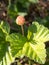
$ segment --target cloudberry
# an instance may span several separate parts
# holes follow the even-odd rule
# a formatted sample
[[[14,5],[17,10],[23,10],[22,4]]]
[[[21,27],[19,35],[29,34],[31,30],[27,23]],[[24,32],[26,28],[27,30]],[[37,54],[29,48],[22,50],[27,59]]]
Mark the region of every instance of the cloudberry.
[[[19,25],[24,25],[25,21],[25,18],[22,16],[18,16],[16,19],[16,23]]]

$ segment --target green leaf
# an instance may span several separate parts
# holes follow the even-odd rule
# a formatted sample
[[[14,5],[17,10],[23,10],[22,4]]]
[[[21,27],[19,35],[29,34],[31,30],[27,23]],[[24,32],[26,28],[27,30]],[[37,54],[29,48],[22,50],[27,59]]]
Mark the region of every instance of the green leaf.
[[[6,40],[10,42],[10,45],[13,56],[15,56],[23,47],[26,41],[26,38],[19,34],[14,33],[10,34],[10,35],[6,37]]]
[[[30,55],[26,54],[27,56],[39,63],[43,64],[45,63],[45,58],[46,58],[46,50],[45,50],[45,45],[44,42],[49,41],[49,30],[45,27],[43,25],[39,25],[39,23],[35,22],[32,23],[32,25],[29,27],[29,29],[28,29],[28,35],[27,35],[28,41],[30,41],[30,45],[27,47],[27,45],[26,45],[26,48],[29,48],[30,51],[30,47],[33,47],[31,48],[32,51],[30,52],[27,50],[26,51],[28,51],[28,53],[30,53],[31,55],[33,55],[30,57]],[[33,51],[33,49],[36,49]],[[25,46],[24,46],[25,49]],[[31,46],[29,47],[29,46]],[[36,55],[37,54],[37,55]],[[34,55],[34,56],[33,56]],[[32,56],[33,56],[33,57]]]
[[[4,22],[1,22],[0,25],[0,65],[10,65],[10,64],[13,60],[10,50],[9,45],[8,41],[7,43],[5,39],[6,39],[6,34],[9,34],[10,30],[10,28],[8,24]]]
[[[28,32],[27,38],[30,40],[32,39],[36,40],[40,42],[44,42],[49,41],[49,30],[45,27],[43,25],[39,25],[37,22],[33,22],[32,26],[29,27]]]
[[[2,29],[2,30],[5,34],[9,34],[10,32],[10,27],[8,23],[6,22],[1,21],[0,25],[0,29]]]
[[[5,39],[5,35],[0,28],[0,41],[6,40]]]
[[[7,51],[7,44],[5,45],[4,41],[0,41],[0,62],[2,60],[3,56],[4,56],[6,51]]]
[[[10,64],[13,60],[10,50],[10,46],[9,48],[8,44],[4,44],[7,43],[5,41],[1,41],[0,44],[0,65],[10,65]]]
[[[24,48],[23,46],[22,54],[37,62],[41,64],[44,64],[46,59],[46,55],[45,44],[44,45],[41,41],[40,43],[38,42],[37,41],[35,45],[34,43],[36,42],[31,42],[28,43],[29,42],[25,43]],[[42,47],[41,48],[41,46],[42,46]]]

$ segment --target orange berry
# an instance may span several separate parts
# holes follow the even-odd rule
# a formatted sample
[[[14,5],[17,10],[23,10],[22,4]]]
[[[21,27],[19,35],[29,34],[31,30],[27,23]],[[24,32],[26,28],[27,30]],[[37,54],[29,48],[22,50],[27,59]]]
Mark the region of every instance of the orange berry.
[[[25,21],[25,18],[22,16],[18,16],[16,20],[16,23],[19,25],[24,25]]]

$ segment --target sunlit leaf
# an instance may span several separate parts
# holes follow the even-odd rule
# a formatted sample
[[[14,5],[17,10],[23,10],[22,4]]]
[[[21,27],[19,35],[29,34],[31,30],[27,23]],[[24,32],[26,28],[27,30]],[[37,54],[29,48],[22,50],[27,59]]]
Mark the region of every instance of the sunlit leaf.
[[[28,42],[24,45],[22,53],[26,56],[35,61],[41,64],[44,64],[46,59],[46,55],[45,44],[41,43],[43,42],[38,43],[40,42],[36,42],[36,43],[32,41],[33,42],[29,42],[28,44]],[[42,47],[41,48],[41,46],[42,46]]]
[[[32,39],[36,40],[40,42],[44,42],[49,41],[49,30],[45,27],[43,25],[39,25],[37,22],[33,22],[32,26],[29,27],[28,32],[28,37],[27,35],[28,39]]]

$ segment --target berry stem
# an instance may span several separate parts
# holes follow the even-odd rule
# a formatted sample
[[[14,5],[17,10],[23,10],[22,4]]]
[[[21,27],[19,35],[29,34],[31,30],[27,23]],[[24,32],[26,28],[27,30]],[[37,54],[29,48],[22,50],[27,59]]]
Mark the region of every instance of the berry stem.
[[[24,35],[24,30],[23,25],[21,25],[22,33],[23,37]]]

